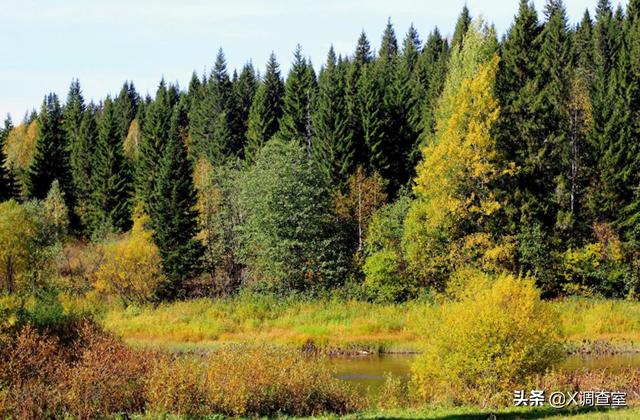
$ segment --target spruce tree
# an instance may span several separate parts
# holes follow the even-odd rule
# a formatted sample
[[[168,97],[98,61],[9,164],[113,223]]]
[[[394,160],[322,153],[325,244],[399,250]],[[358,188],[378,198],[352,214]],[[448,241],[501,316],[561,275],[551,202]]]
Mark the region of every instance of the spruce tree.
[[[640,136],[640,66],[640,2],[632,1],[629,5],[624,26],[624,36],[618,64],[613,78],[611,100],[613,108],[611,121],[608,126],[608,141],[601,159],[601,179],[607,193],[606,197],[610,197],[612,203],[619,203],[612,209],[613,221],[621,228],[624,235],[633,241],[633,245],[637,248],[640,241],[640,192],[637,188],[640,182],[640,147],[638,143]]]
[[[573,59],[575,66],[583,72],[591,85],[593,81],[595,71],[594,60],[594,50],[593,46],[594,42],[593,37],[593,24],[588,10],[586,10],[581,21],[577,27],[575,32],[573,46]]]
[[[333,46],[331,47],[328,55],[326,64],[320,74],[317,109],[313,117],[313,153],[318,165],[335,185],[342,186],[353,170],[353,159],[354,153],[352,141],[348,127],[347,108],[345,89],[346,81],[346,74],[339,67]]]
[[[451,43],[451,49],[461,48],[463,40],[468,30],[471,23],[471,18],[470,13],[468,8],[465,4],[457,20],[454,32]]]
[[[247,145],[245,149],[245,156],[249,161],[253,160],[257,152],[265,142],[272,138],[278,130],[279,126],[279,122],[283,112],[283,104],[284,86],[280,74],[279,65],[276,60],[275,54],[272,53],[267,64],[266,72],[261,84],[257,91],[252,104],[249,115],[247,137]]]
[[[82,124],[84,120],[86,109],[79,82],[76,78],[72,81],[67,98],[63,113],[63,127],[65,134],[69,157],[69,165],[71,172],[77,205],[77,211],[80,216],[84,215],[88,199],[89,185],[88,169],[91,165],[90,161],[92,144],[95,142],[95,137],[90,138],[86,136],[82,129]]]
[[[33,158],[29,170],[28,189],[31,197],[39,199],[45,199],[54,180],[58,180],[60,187],[64,194],[65,202],[70,215],[72,226],[75,226],[75,219],[73,211],[75,207],[73,184],[69,163],[68,151],[62,121],[62,111],[57,96],[51,92],[44,99],[38,119],[38,134]]]
[[[116,114],[115,105],[111,98],[107,97],[104,103],[99,122],[98,135],[95,151],[90,158],[92,162],[90,183],[91,187],[89,202],[89,216],[91,231],[100,232],[106,230],[127,231],[131,225],[131,215],[132,183],[131,174],[125,158],[119,123]]]
[[[127,137],[130,126],[137,114],[140,102],[140,98],[132,82],[125,82],[118,95],[113,102],[114,110],[114,116],[117,127],[117,135],[122,142]]]
[[[526,0],[521,0],[514,22],[506,34],[501,47],[501,59],[496,80],[496,91],[501,107],[501,113],[497,125],[497,149],[501,159],[515,164],[516,172],[513,177],[503,179],[507,183],[503,186],[506,197],[505,203],[510,209],[505,213],[508,217],[506,228],[512,233],[519,228],[521,221],[530,221],[534,216],[527,211],[521,214],[522,210],[528,209],[540,199],[536,195],[542,187],[537,183],[541,180],[537,173],[542,169],[536,165],[539,147],[536,126],[536,116],[533,109],[538,87],[537,81],[538,59],[537,47],[542,27],[539,23],[535,8]]]
[[[202,251],[201,245],[195,237],[198,231],[198,215],[196,209],[196,195],[193,183],[193,174],[191,162],[188,158],[185,146],[181,134],[183,124],[187,117],[187,100],[181,99],[174,109],[167,141],[162,151],[157,178],[156,192],[149,204],[149,214],[152,227],[154,231],[153,238],[158,247],[164,273],[167,280],[158,292],[160,298],[174,298],[183,296],[185,291],[185,281],[197,275]]]
[[[172,110],[166,85],[163,79],[160,83],[154,100],[147,106],[145,114],[145,122],[143,127],[139,151],[139,157],[136,170],[136,189],[137,199],[144,203],[146,210],[150,202],[154,199],[159,169],[158,164],[164,155],[164,148],[169,140]]]
[[[442,93],[447,73],[447,66],[449,55],[449,46],[446,39],[443,39],[437,27],[429,36],[424,47],[418,63],[417,74],[417,78],[419,82],[417,86],[418,92],[414,95],[422,98],[416,109],[422,116],[422,121],[420,125],[421,136],[420,140],[412,152],[413,162],[417,164],[417,159],[419,159],[421,149],[426,143],[428,138],[432,137],[435,131],[435,111],[438,99]],[[422,88],[423,94],[419,95]]]
[[[18,198],[18,191],[15,179],[8,166],[7,161],[7,156],[5,152],[6,139],[13,128],[12,120],[8,114],[4,122],[4,127],[0,129],[0,202],[8,200],[12,198]]]
[[[283,140],[296,141],[309,145],[311,140],[310,135],[311,113],[311,109],[315,95],[316,86],[315,73],[310,65],[302,55],[301,45],[298,45],[294,53],[294,60],[285,85],[285,90],[283,102],[283,115],[280,121],[280,136]]]
[[[389,99],[389,117],[393,122],[390,129],[390,134],[396,138],[393,157],[396,177],[396,188],[407,184],[414,172],[415,167],[412,152],[418,143],[422,117],[419,105],[424,95],[423,82],[418,73],[417,69],[422,47],[419,36],[415,28],[411,25],[404,40],[402,52],[399,57]]]
[[[237,79],[233,85],[234,97],[235,104],[234,107],[234,112],[237,116],[237,121],[241,124],[239,128],[241,144],[238,153],[241,157],[248,142],[247,137],[249,114],[253,99],[256,93],[258,86],[258,81],[252,64],[247,62],[243,67]]]
[[[567,116],[570,93],[570,75],[567,70],[571,64],[571,47],[565,8],[561,0],[548,0],[546,7],[547,20],[540,37],[536,94],[534,109],[538,123],[534,133],[538,143],[532,148],[535,154],[533,177],[538,180],[539,191],[544,191],[544,197],[538,197],[532,202],[538,217],[542,219],[544,226],[555,227],[556,233],[563,234],[568,240],[576,222],[576,209],[571,207],[572,200],[571,196],[570,165],[570,151],[569,122]]]
[[[232,127],[233,96],[232,85],[227,72],[225,56],[221,48],[217,55],[213,70],[206,86],[202,88],[199,102],[195,104],[190,115],[190,124],[194,154],[206,156],[211,162],[220,163],[234,151],[237,151],[240,140],[234,134]]]
[[[364,133],[361,110],[360,96],[358,92],[358,87],[365,66],[369,65],[372,60],[372,54],[369,42],[363,30],[358,39],[354,55],[349,67],[346,88],[346,93],[350,135],[354,146],[354,163],[358,166],[369,167],[367,147],[364,137]]]

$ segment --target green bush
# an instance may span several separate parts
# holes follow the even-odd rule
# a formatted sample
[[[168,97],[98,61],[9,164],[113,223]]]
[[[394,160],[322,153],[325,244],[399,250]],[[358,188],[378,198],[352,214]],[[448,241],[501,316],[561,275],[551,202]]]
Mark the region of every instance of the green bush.
[[[387,205],[378,210],[373,216],[369,228],[366,244],[366,258],[363,268],[365,276],[365,286],[368,293],[375,301],[392,302],[405,300],[416,295],[418,290],[414,276],[407,269],[401,245],[404,218],[407,212],[410,202],[409,197],[403,196],[392,204]]]
[[[560,319],[542,301],[532,279],[517,278],[510,275],[501,275],[489,285],[459,300],[443,303],[439,321],[431,339],[427,344],[425,353],[417,358],[412,368],[412,382],[418,397],[424,401],[487,406],[506,402],[516,387],[526,385],[534,375],[542,374],[560,360],[562,353]],[[468,278],[469,283],[474,283],[474,278]],[[485,282],[484,276],[478,281]]]
[[[303,291],[327,288],[341,284],[344,280],[348,264],[340,236],[332,222],[333,213],[329,183],[308,155],[307,151],[295,142],[285,142],[275,139],[266,143],[257,156],[256,161],[240,179],[239,201],[244,217],[240,225],[240,258],[249,268],[253,281],[262,281],[271,289],[283,293],[295,290]]]

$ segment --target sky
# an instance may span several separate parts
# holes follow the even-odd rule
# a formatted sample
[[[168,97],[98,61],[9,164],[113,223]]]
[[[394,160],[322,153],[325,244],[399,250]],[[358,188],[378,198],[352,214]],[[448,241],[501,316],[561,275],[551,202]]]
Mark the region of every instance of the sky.
[[[203,0],[0,0],[0,116],[10,113],[15,123],[21,121],[26,111],[39,107],[45,94],[55,91],[64,102],[72,78],[79,78],[85,99],[98,101],[108,94],[116,94],[125,80],[132,80],[140,94],[153,93],[162,77],[185,88],[194,70],[200,74],[210,71],[219,47],[224,49],[230,72],[235,68],[240,69],[249,59],[261,73],[271,51],[275,52],[284,75],[290,66],[293,51],[298,42],[318,70],[332,44],[338,54],[351,55],[361,30],[365,31],[374,49],[378,47],[387,19],[391,19],[400,41],[412,22],[424,39],[436,25],[442,34],[450,36],[462,7],[466,3],[474,17],[481,15],[488,21],[494,23],[499,35],[508,29],[517,10],[518,0]],[[587,7],[593,13],[597,0],[564,0],[571,23],[578,22]],[[537,10],[542,13],[545,0],[534,0]]]

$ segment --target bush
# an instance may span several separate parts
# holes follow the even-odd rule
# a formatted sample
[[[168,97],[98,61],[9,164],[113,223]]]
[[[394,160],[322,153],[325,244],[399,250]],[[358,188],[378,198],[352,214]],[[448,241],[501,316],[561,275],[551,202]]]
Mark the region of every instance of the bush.
[[[244,346],[231,346],[220,349],[202,361],[179,359],[173,362],[163,362],[151,374],[148,391],[149,407],[152,412],[163,414],[197,415],[204,413],[215,413],[230,416],[273,416],[277,414],[296,416],[309,416],[328,412],[342,414],[355,410],[360,404],[354,393],[332,375],[318,359],[307,359],[298,351],[265,346],[250,347]]]
[[[372,298],[377,301],[390,302],[405,300],[416,295],[418,289],[415,277],[408,272],[401,245],[403,226],[403,222],[410,204],[410,199],[403,195],[395,203],[386,205],[373,214],[366,241],[366,259],[363,269],[365,276],[365,287]]]
[[[241,247],[239,257],[249,268],[254,280],[263,282],[272,290],[283,293],[321,289],[339,285],[343,282],[348,264],[340,236],[332,223],[333,213],[328,180],[321,172],[303,147],[295,142],[285,142],[276,139],[268,141],[258,154],[256,161],[239,180],[239,201],[244,217],[239,227]]]
[[[494,405],[507,401],[515,387],[524,385],[532,376],[543,373],[561,359],[562,352],[559,319],[541,300],[533,280],[517,278],[503,274],[486,287],[455,301],[443,304],[440,319],[424,354],[417,358],[412,369],[412,382],[420,399],[431,402],[443,401],[455,404]],[[473,283],[474,279],[469,277],[468,282]],[[486,278],[479,278],[480,283]]]
[[[148,369],[154,359],[152,354],[133,350],[92,323],[76,323],[72,341],[61,340],[54,335],[39,331],[28,325],[13,334],[6,334],[0,339],[0,413],[3,418],[62,418],[70,415],[75,418],[90,418],[105,417],[111,414],[141,412],[144,406],[144,387]]]
[[[134,221],[134,225],[131,231],[125,235],[122,239],[105,243],[102,247],[103,255],[103,260],[95,276],[95,287],[98,291],[119,296],[125,304],[140,304],[150,301],[154,296],[162,280],[161,265],[158,249],[152,240],[152,234],[144,228],[147,217],[137,217]]]

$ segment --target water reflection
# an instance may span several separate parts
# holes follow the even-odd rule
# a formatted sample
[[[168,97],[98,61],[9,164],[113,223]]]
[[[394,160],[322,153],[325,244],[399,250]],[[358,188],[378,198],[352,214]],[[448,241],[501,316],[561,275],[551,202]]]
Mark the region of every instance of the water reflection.
[[[328,359],[328,363],[336,370],[336,377],[348,381],[361,391],[374,394],[378,392],[384,382],[386,372],[407,381],[410,376],[410,366],[416,355],[396,354],[385,355],[348,357],[337,357]],[[561,365],[561,369],[571,370],[584,369],[598,369],[607,368],[613,371],[631,368],[640,368],[640,353],[623,354],[600,356],[585,356],[573,355],[566,358]]]

